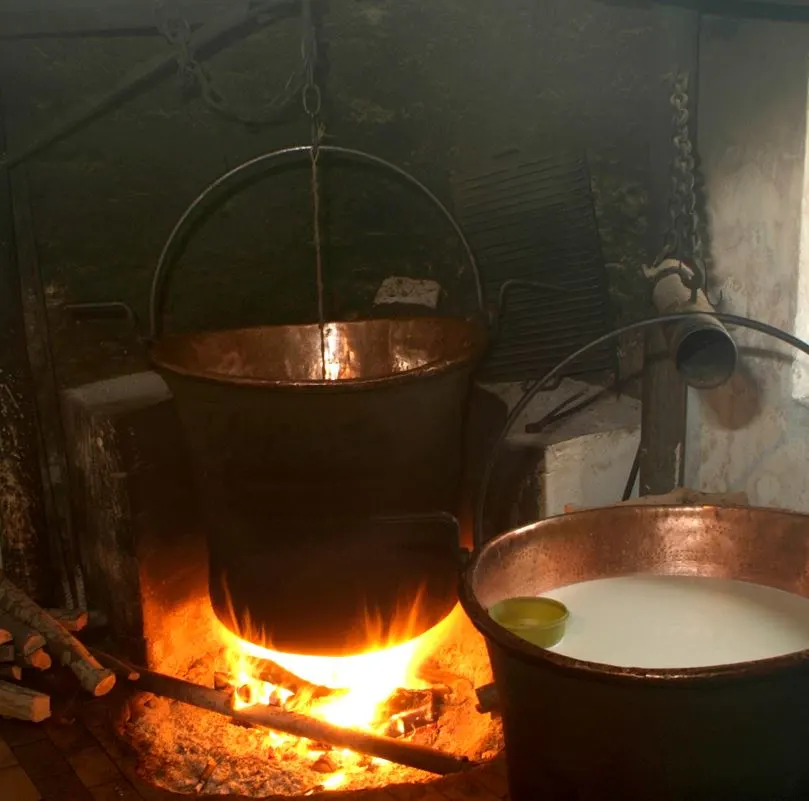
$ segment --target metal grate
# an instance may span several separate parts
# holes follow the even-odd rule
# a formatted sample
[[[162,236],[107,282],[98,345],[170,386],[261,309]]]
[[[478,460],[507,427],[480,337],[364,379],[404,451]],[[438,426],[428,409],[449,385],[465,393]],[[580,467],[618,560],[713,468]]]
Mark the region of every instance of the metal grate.
[[[515,279],[540,282],[558,287],[558,292],[515,286],[507,292],[496,339],[479,376],[483,381],[520,381],[538,379],[570,353],[609,330],[607,280],[601,250],[586,159],[579,154],[558,154],[531,161],[521,161],[518,154],[495,158],[487,173],[471,177],[456,177],[453,186],[457,215],[477,253],[487,303],[495,307],[505,282]],[[615,346],[606,346],[571,365],[566,375],[615,370],[617,366]]]

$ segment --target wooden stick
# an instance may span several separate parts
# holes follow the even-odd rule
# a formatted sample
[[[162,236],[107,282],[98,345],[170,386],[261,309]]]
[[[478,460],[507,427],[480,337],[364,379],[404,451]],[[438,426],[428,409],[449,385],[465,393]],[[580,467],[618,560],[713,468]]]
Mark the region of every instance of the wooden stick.
[[[141,690],[214,712],[241,722],[328,744],[336,748],[347,748],[359,753],[383,759],[435,774],[444,775],[461,772],[473,766],[469,759],[456,757],[430,748],[350,729],[341,728],[310,717],[278,708],[259,705],[239,710],[233,709],[231,698],[222,692],[172,677],[129,665],[122,660],[112,659],[102,652],[93,650],[97,659],[114,669],[122,664],[127,674],[136,674],[140,677],[132,683]]]
[[[88,624],[89,617],[87,610],[73,609],[47,609],[47,613],[61,624],[69,633],[76,633],[83,630]]]
[[[40,722],[50,717],[50,697],[21,686],[0,681],[0,716],[34,722]]]
[[[252,666],[248,666],[246,671],[256,679],[275,685],[292,692],[296,695],[305,695],[314,699],[324,698],[344,692],[327,687],[314,684],[296,675],[270,660],[259,660]]]
[[[115,675],[111,670],[104,668],[97,662],[86,648],[61,625],[30,599],[0,572],[0,608],[37,630],[45,637],[50,652],[63,665],[70,667],[79,680],[82,687],[96,696],[106,695],[115,685]]]
[[[42,671],[50,669],[52,665],[52,659],[48,653],[43,649],[40,649],[26,656],[21,657],[21,662],[22,666],[29,667]]]
[[[0,665],[0,680],[9,680],[20,681],[22,677],[22,668],[18,665]]]
[[[10,632],[18,652],[25,656],[44,647],[46,643],[45,638],[38,632],[14,617],[13,615],[0,613],[0,626]]]

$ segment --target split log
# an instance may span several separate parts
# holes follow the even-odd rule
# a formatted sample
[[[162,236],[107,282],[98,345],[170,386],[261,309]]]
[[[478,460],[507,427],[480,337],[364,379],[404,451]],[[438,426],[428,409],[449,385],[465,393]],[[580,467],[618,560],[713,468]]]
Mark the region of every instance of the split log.
[[[20,681],[22,677],[22,668],[18,665],[0,665],[0,680],[7,680]]]
[[[44,647],[46,643],[44,636],[40,633],[9,614],[0,613],[0,627],[10,632],[16,648],[19,653],[26,656]]]
[[[44,636],[51,654],[58,659],[61,664],[70,668],[77,677],[82,687],[96,696],[104,695],[114,688],[115,674],[110,670],[102,667],[93,657],[88,650],[59,623],[30,599],[0,572],[0,609],[14,616],[25,624],[34,628]]]
[[[13,637],[10,631],[0,628],[0,645],[4,645],[7,644],[13,640]]]
[[[47,695],[7,682],[0,681],[0,716],[26,721],[40,722],[50,717],[50,699]]]
[[[233,709],[231,698],[222,692],[173,677],[131,666],[122,660],[110,659],[102,652],[94,651],[96,659],[114,669],[116,665],[124,665],[128,674],[138,674],[139,678],[131,683],[141,690],[220,714],[240,722],[282,732],[310,740],[323,742],[335,748],[346,748],[359,753],[440,775],[462,772],[473,766],[470,761],[429,748],[360,731],[338,727],[310,717],[276,707],[256,706],[238,710]]]
[[[247,667],[247,672],[255,678],[261,681],[281,687],[290,691],[297,696],[314,699],[320,699],[344,692],[340,690],[314,684],[298,676],[272,661],[262,659]]]
[[[26,667],[30,667],[40,671],[45,671],[50,669],[52,665],[52,659],[48,653],[43,649],[35,651],[27,656],[23,656],[20,661],[22,666]]]
[[[0,646],[0,663],[13,662],[16,655],[14,643],[8,643]]]
[[[47,609],[47,613],[56,620],[70,633],[77,633],[87,627],[89,618],[87,610],[78,609]]]

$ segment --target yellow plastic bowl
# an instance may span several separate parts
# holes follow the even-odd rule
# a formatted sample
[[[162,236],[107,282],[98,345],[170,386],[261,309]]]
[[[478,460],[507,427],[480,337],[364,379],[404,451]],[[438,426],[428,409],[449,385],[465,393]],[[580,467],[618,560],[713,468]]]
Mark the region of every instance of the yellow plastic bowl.
[[[500,625],[515,635],[533,644],[543,648],[549,648],[560,642],[564,635],[569,612],[565,605],[553,599],[536,597],[518,597],[503,600],[493,605],[489,610],[489,615]]]

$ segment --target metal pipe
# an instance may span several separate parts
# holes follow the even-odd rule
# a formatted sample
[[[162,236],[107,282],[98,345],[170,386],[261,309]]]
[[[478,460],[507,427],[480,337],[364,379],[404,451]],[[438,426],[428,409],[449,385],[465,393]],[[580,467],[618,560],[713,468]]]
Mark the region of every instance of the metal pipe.
[[[725,383],[735,373],[738,357],[736,344],[723,324],[711,315],[714,310],[703,291],[699,286],[699,277],[688,264],[680,260],[670,258],[662,261],[658,266],[644,271],[647,277],[653,282],[652,301],[657,312],[662,315],[684,313],[688,316],[663,328],[671,357],[684,381],[690,386],[699,389],[712,389]]]

